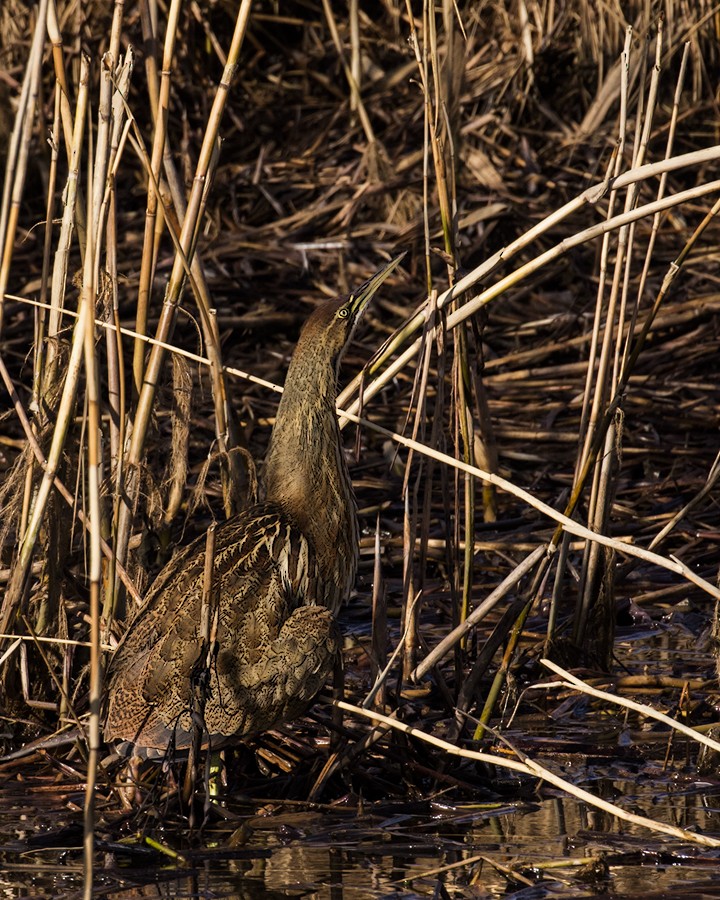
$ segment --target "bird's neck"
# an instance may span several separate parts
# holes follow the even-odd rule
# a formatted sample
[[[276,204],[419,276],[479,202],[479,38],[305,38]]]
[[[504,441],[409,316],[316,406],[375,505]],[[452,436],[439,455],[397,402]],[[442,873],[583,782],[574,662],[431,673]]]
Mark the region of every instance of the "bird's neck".
[[[290,366],[274,426],[265,466],[266,495],[268,500],[277,503],[311,541],[317,557],[323,596],[310,599],[336,610],[347,597],[355,578],[359,538],[355,503],[348,471],[343,454],[335,407],[337,388],[336,374],[333,365],[318,366],[317,360],[308,359],[296,353]]]

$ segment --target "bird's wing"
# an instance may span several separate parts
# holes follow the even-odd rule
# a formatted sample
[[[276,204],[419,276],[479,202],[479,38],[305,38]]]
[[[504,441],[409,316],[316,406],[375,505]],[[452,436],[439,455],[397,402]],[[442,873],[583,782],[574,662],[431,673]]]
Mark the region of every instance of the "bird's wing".
[[[203,652],[201,621],[206,539],[202,536],[183,552],[178,566],[177,557],[168,564],[152,585],[144,605],[118,647],[109,669],[107,735],[131,740],[151,710],[149,721],[159,715],[163,728],[172,728],[172,720],[187,710],[191,697],[191,678]],[[296,606],[313,597],[315,578],[314,558],[305,536],[270,503],[254,507],[217,527],[214,560],[214,587],[218,605],[218,661],[227,667],[252,666],[269,642],[275,639],[284,621]]]

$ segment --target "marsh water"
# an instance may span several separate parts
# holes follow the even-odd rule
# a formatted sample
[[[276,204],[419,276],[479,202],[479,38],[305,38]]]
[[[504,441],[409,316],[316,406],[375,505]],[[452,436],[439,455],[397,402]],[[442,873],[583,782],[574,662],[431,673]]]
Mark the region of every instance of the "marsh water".
[[[209,827],[194,848],[169,832],[161,836],[185,857],[178,863],[153,850],[100,842],[95,883],[97,897],[258,897],[363,898],[468,896],[473,897],[683,897],[720,897],[720,851],[709,851],[625,825],[576,801],[543,791],[535,800],[507,803],[447,803],[441,798],[402,805],[375,803],[364,808],[282,809],[258,817],[255,810],[228,803],[246,831],[241,846],[235,846],[226,823]],[[82,889],[81,831],[71,807],[83,797],[44,791],[30,780],[26,790],[4,789],[2,803],[0,889],[5,897],[75,897]],[[631,772],[622,766],[611,766],[606,773],[588,769],[593,791],[659,820],[708,833],[720,834],[720,785],[686,776],[664,776],[648,767]]]
[[[230,791],[202,828],[154,814],[119,821],[116,811],[99,809],[94,894],[99,897],[346,898],[470,897],[475,898],[613,897],[720,897],[720,852],[625,823],[537,781],[519,780],[499,769],[488,772],[466,762],[447,765],[435,781],[417,782],[417,791],[383,797],[383,767],[375,790],[370,773],[360,788],[348,776],[344,793],[336,784],[331,796],[316,803]],[[504,733],[512,742],[571,781],[629,811],[692,831],[720,837],[720,777],[698,771],[696,747],[672,739],[666,729],[606,706],[593,707],[578,694],[553,707],[551,714],[534,709],[528,696]],[[0,787],[0,895],[6,897],[78,897],[82,891],[82,808],[85,788],[72,767],[48,756],[46,760],[6,767]],[[630,677],[648,667],[697,675],[707,667],[707,658],[687,614],[662,624],[630,629],[617,642],[619,668]],[[655,691],[654,706],[672,712],[673,691]],[[694,691],[706,713],[713,711],[713,692]],[[291,787],[303,773],[289,773],[285,781]],[[145,843],[139,830],[154,837],[155,847]]]

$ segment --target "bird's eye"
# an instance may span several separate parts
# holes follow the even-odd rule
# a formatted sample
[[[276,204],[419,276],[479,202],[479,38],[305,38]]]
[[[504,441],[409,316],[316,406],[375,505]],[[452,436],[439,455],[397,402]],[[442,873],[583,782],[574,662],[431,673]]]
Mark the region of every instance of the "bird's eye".
[[[347,318],[349,314],[349,310],[348,307],[344,306],[339,309],[337,314],[339,318],[343,319]]]

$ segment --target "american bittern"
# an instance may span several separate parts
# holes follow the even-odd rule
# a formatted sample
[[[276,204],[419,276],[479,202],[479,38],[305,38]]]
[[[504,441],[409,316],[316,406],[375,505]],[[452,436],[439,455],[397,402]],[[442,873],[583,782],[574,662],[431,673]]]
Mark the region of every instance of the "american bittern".
[[[217,650],[211,668],[202,724],[213,748],[269,729],[302,713],[325,683],[339,651],[340,639],[334,616],[354,585],[358,556],[358,528],[353,491],[342,448],[335,407],[339,363],[368,302],[403,257],[396,258],[347,297],[324,303],[306,321],[291,361],[272,434],[265,467],[266,499],[217,527],[213,578],[218,596]],[[173,742],[178,749],[190,747],[193,737],[193,677],[204,651],[200,622],[204,579],[205,537],[201,537],[173,558],[153,583],[144,605],[115,652],[108,674],[106,740],[134,745],[135,751],[164,751]]]

